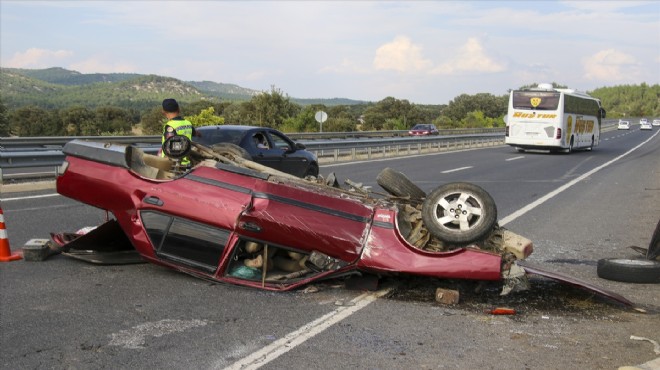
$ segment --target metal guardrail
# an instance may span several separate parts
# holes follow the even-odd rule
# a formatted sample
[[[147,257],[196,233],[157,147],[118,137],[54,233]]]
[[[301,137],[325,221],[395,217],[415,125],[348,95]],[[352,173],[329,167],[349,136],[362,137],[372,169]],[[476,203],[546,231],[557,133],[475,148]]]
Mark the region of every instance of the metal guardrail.
[[[453,136],[408,137],[394,137],[375,139],[373,134],[367,133],[360,139],[350,140],[343,136],[339,137],[335,136],[330,140],[319,139],[319,134],[314,135],[306,134],[315,140],[303,141],[308,150],[317,154],[320,163],[329,163],[342,161],[401,156],[480,146],[504,144],[503,129],[486,129],[484,133],[466,133],[470,130],[452,130]],[[10,151],[5,147],[0,153],[0,184],[6,179],[16,180],[30,175],[5,174],[2,169],[27,168],[53,168],[47,171],[33,174],[37,177],[54,177],[65,156],[61,150],[66,143],[74,139],[97,140],[136,145],[149,153],[156,153],[160,145],[161,136],[81,136],[75,137],[26,138],[2,138],[0,144],[9,144]],[[296,140],[296,135],[286,135]]]

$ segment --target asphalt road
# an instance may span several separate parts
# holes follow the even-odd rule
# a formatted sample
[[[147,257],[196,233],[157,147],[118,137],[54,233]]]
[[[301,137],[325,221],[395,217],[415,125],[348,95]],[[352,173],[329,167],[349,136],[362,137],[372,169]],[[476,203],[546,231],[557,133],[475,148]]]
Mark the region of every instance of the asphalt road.
[[[0,262],[0,367],[4,369],[195,368],[338,369],[564,369],[568,368],[607,369],[644,363],[658,358],[651,342],[629,339],[632,335],[660,342],[660,284],[626,284],[597,278],[595,265],[599,258],[634,256],[628,245],[647,246],[660,214],[660,132],[641,132],[636,125],[631,131],[604,132],[602,144],[593,151],[570,154],[520,153],[506,146],[460,152],[321,167],[322,175],[334,171],[341,180],[346,178],[378,188],[374,180],[382,168],[391,167],[403,172],[427,192],[444,182],[469,181],[484,187],[496,200],[500,221],[508,228],[533,240],[536,248],[529,261],[574,276],[622,294],[648,312],[643,314],[574,287],[534,278],[532,290],[500,298],[498,286],[470,282],[399,278],[382,281],[381,289],[392,289],[386,297],[374,299],[360,291],[346,289],[339,280],[316,286],[317,292],[271,293],[208,282],[153,265],[94,266],[58,255],[44,262]],[[50,232],[71,231],[103,222],[104,212],[61,197],[48,190],[2,194],[0,198],[12,249],[18,249],[31,238],[48,238]],[[435,302],[432,294],[438,286],[461,290],[461,303],[445,307]],[[496,316],[483,312],[499,305],[516,309],[515,316]]]

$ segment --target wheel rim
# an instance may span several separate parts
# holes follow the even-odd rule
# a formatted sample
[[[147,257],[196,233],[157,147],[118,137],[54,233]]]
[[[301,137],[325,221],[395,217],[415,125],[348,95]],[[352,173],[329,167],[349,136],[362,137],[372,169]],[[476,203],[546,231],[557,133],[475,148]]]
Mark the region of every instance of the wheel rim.
[[[455,193],[450,193],[442,197],[435,205],[435,212],[437,223],[443,227],[449,229],[463,232],[472,229],[482,220],[483,208],[482,202],[473,194],[469,192],[457,192]]]

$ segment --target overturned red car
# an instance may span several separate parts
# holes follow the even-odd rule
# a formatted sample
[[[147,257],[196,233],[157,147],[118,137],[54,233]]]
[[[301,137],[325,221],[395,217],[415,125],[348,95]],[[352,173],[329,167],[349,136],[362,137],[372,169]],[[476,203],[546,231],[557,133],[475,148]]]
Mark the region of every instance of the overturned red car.
[[[63,234],[54,235],[54,239],[63,249],[136,250],[145,260],[206,279],[270,290],[290,290],[318,280],[346,276],[357,273],[383,274],[408,274],[446,278],[503,281],[503,293],[527,287],[526,273],[536,273],[584,287],[574,279],[520,264],[532,251],[532,243],[528,239],[498,226],[496,204],[484,189],[469,183],[448,183],[426,194],[401,173],[386,168],[378,177],[378,183],[388,194],[379,194],[347,180],[348,187],[341,187],[331,173],[327,178],[312,176],[302,179],[261,165],[244,158],[229,146],[219,151],[177,136],[165,142],[163,149],[168,157],[153,156],[132,145],[73,140],[63,148],[66,158],[57,179],[57,190],[60,194],[110,212],[109,221],[83,236],[68,238]],[[632,304],[616,294],[591,288],[626,304]],[[179,158],[187,157],[193,165],[182,168]]]

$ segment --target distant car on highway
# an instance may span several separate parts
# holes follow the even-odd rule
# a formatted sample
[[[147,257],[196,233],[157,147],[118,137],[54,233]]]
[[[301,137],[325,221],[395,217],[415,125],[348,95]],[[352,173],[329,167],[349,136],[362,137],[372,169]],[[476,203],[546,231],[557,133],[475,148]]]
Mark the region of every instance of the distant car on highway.
[[[653,128],[652,124],[646,119],[642,119],[641,121],[640,119],[640,130],[652,130]]]
[[[652,122],[652,126],[660,126],[660,119],[654,119]]]
[[[298,177],[317,176],[319,172],[318,159],[314,154],[306,150],[304,144],[296,143],[283,133],[273,128],[236,125],[198,126],[193,141],[212,147],[217,150],[235,152],[244,158]]]
[[[630,125],[629,121],[620,120],[618,124],[618,130],[628,130],[630,129]]]
[[[439,132],[435,126],[436,125],[430,124],[418,124],[408,131],[409,135],[414,136],[420,136],[437,135],[440,133]]]

